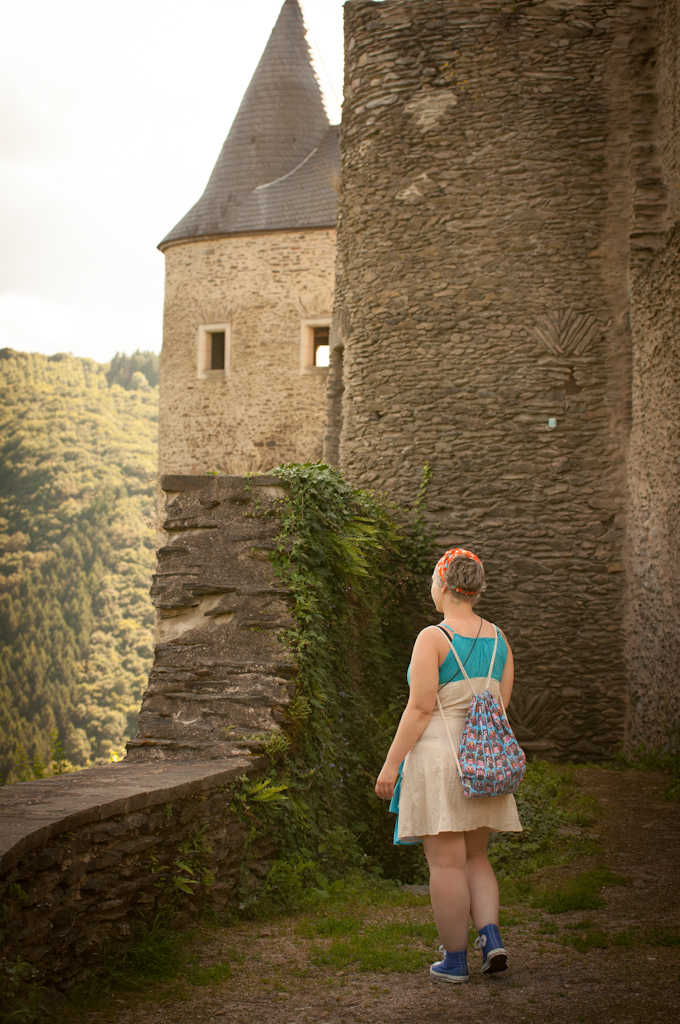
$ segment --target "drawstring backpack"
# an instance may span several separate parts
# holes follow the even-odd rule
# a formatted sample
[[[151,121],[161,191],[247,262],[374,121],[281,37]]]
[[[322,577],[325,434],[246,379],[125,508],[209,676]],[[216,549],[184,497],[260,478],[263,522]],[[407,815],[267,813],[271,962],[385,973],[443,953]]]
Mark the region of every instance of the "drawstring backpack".
[[[500,697],[498,699],[490,692],[489,687],[498,644],[498,629],[494,624],[495,644],[484,691],[478,694],[468,676],[449,635],[442,629],[465,679],[470,683],[474,695],[466,716],[460,744],[460,758],[456,751],[438,693],[437,701],[449,739],[465,797],[470,798],[514,793],[523,779],[526,768],[526,756],[515,738]]]

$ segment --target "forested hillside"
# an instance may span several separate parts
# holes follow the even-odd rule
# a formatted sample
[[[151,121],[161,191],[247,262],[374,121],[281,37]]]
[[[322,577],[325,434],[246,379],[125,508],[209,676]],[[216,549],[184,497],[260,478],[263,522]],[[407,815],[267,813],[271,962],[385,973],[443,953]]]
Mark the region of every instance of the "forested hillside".
[[[135,718],[152,655],[153,615],[148,592],[154,561],[153,501],[157,438],[158,387],[151,387],[133,357],[117,356],[109,367],[66,355],[48,357],[5,350],[0,352],[0,780],[15,781],[20,774],[22,757],[46,759],[57,730],[66,758],[77,767],[108,759],[112,750],[121,752],[135,725]]]

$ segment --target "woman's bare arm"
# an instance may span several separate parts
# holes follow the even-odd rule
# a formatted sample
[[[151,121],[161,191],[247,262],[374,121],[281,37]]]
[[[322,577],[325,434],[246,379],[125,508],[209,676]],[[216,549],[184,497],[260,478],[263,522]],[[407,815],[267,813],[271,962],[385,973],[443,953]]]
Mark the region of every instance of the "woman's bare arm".
[[[399,765],[409,751],[420,737],[430,718],[435,702],[439,681],[440,644],[437,637],[442,635],[431,627],[420,633],[415,643],[411,662],[410,681],[410,694],[407,706],[402,715],[401,720],[383,767],[378,777],[375,789],[378,796],[383,799],[391,799],[397,779]]]
[[[506,709],[510,702],[513,690],[514,676],[514,661],[512,652],[510,646],[505,637],[507,648],[507,657],[500,682],[500,692],[503,705]]]

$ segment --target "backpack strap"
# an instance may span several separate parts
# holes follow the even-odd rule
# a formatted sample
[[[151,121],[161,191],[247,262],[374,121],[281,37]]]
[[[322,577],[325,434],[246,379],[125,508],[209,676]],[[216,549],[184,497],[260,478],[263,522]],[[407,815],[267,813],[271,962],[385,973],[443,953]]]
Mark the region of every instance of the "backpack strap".
[[[440,625],[435,626],[445,635],[449,644],[451,650],[465,679],[470,681],[465,670],[464,664],[462,663],[458,654],[453,644],[452,638],[446,629]]]
[[[487,678],[487,682],[486,687],[488,688],[490,683],[492,670],[495,662],[495,658],[497,650],[498,644],[498,640],[499,632],[497,627],[492,623],[495,633],[495,640],[493,652]]]
[[[440,713],[444,723],[451,747],[453,753],[456,766],[459,776],[462,782],[462,771],[460,765],[459,760],[443,710],[438,693],[437,693],[436,698]]]

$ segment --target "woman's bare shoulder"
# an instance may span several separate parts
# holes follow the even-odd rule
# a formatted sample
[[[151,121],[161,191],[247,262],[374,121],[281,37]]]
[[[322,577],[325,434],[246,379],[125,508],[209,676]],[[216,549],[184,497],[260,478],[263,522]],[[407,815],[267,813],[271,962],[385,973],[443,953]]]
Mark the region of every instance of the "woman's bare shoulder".
[[[510,646],[508,638],[505,632],[500,626],[496,625],[496,627],[498,630],[499,634],[504,640],[508,650],[510,650]]]
[[[438,644],[441,642],[446,643],[446,638],[444,632],[435,624],[431,624],[421,630],[416,639],[416,644],[427,644],[429,645],[433,643]]]

